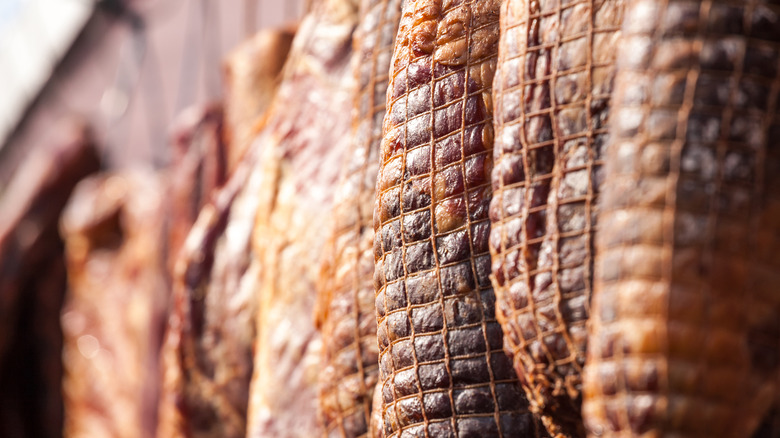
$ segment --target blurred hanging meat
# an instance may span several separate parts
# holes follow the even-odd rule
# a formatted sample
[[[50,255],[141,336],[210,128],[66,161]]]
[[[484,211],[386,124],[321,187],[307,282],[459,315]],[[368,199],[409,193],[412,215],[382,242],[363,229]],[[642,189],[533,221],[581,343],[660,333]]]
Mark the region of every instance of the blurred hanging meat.
[[[186,109],[174,122],[172,138],[172,160],[168,170],[170,177],[169,217],[168,270],[172,271],[182,246],[201,209],[209,199],[212,190],[223,184],[226,178],[226,146],[223,139],[224,135],[223,111],[221,105],[213,104]]]
[[[26,437],[61,437],[62,419],[61,366],[62,338],[59,317],[66,286],[63,245],[58,232],[59,217],[73,189],[80,180],[100,167],[88,129],[80,122],[69,120],[53,128],[49,137],[50,145],[33,150],[4,187],[0,187],[0,389],[0,436],[9,438]]]
[[[332,232],[325,252],[318,294],[319,306],[318,322],[322,334],[323,350],[319,386],[321,420],[328,436],[356,437],[368,435],[371,418],[372,394],[377,382],[378,360],[373,280],[374,261],[372,216],[383,121],[390,60],[400,17],[402,0],[362,0],[359,9],[360,23],[355,33],[355,51],[352,68],[358,86],[353,105],[351,140],[342,165],[341,181],[335,189]]]
[[[244,437],[246,433],[246,418],[249,385],[252,369],[252,348],[254,337],[254,293],[257,286],[258,271],[251,264],[250,242],[259,200],[257,196],[257,177],[250,179],[251,172],[257,165],[256,153],[245,156],[225,187],[212,194],[212,200],[201,211],[177,260],[173,281],[173,309],[169,319],[163,355],[163,390],[158,437]]]
[[[281,72],[286,60],[295,32],[294,25],[285,28],[263,30],[231,51],[224,61],[224,72],[226,93],[225,104],[226,139],[230,145],[226,155],[229,171],[235,169],[251,142],[256,132],[256,125],[271,103],[281,78]]]
[[[494,295],[490,282],[490,255],[488,251],[491,156],[493,141],[491,88],[496,62],[499,33],[499,0],[452,2],[437,0],[413,0],[405,3],[391,67],[374,216],[378,331],[385,436],[540,436],[544,429],[532,414],[503,347],[503,334],[494,314]]]
[[[780,360],[780,214],[780,119],[777,108],[780,90],[780,6],[772,2],[754,0],[736,3],[718,0],[698,2],[631,0],[627,9],[618,56],[618,64],[599,231],[591,331],[585,372],[583,416],[590,432],[599,436],[751,437],[776,395]]]
[[[66,413],[64,437],[154,437],[157,415],[159,354],[162,338],[164,318],[168,297],[164,273],[164,239],[163,180],[153,171],[135,170],[92,177],[79,184],[62,217],[60,229],[65,240],[69,289],[62,317],[62,324],[65,341],[63,356],[65,371],[63,386]]]
[[[171,234],[179,227],[189,232],[181,252],[176,254],[173,276],[173,308],[169,319],[163,357],[163,389],[158,437],[245,437],[249,386],[253,366],[252,351],[255,336],[254,313],[259,264],[252,264],[251,236],[259,201],[257,183],[259,175],[251,172],[258,164],[258,150],[246,150],[277,88],[279,75],[289,50],[293,29],[262,31],[231,53],[225,63],[228,93],[223,131],[222,112],[217,106],[184,117],[174,143],[187,145],[187,153],[174,170],[181,176],[179,185],[174,181],[174,200],[181,199]],[[223,188],[213,192],[224,172],[233,172]]]
[[[354,82],[350,65],[353,31],[357,23],[357,6],[352,0],[324,0],[317,3],[313,12],[304,19],[296,36],[281,86],[267,116],[265,128],[252,147],[260,147],[263,152],[260,171],[263,180],[259,194],[261,198],[253,246],[261,265],[261,283],[258,293],[257,338],[249,410],[248,437],[293,436],[309,437],[322,434],[317,422],[317,381],[320,368],[320,338],[313,319],[320,262],[326,238],[325,232],[331,228],[332,195],[337,184],[340,164],[350,144],[350,110],[352,106]]]
[[[516,369],[534,410],[540,413],[552,435],[585,436],[580,411],[581,373],[584,366],[587,336],[586,324],[592,287],[593,237],[598,213],[596,201],[600,190],[603,151],[606,141],[616,48],[625,0],[589,0],[560,5],[557,0],[507,0],[502,8],[499,58],[494,91],[496,139],[494,155],[491,245],[498,318],[504,330]]]

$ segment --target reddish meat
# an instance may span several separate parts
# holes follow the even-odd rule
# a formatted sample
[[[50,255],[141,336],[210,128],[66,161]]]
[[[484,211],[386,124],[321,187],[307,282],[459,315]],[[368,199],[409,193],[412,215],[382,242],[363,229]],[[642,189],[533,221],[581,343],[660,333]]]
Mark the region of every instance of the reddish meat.
[[[256,133],[256,126],[270,105],[281,79],[281,73],[289,52],[296,31],[293,27],[278,29],[269,29],[261,31],[231,51],[226,57],[223,64],[226,91],[225,104],[226,139],[230,146],[227,152],[227,163],[231,172],[236,168],[247,150]]]
[[[261,199],[253,245],[261,270],[257,319],[257,339],[250,398],[248,437],[291,436],[311,437],[323,433],[317,423],[317,381],[320,370],[320,338],[313,319],[320,262],[327,232],[331,226],[332,195],[338,182],[339,166],[350,144],[349,130],[354,84],[350,63],[353,31],[357,23],[357,4],[344,0],[324,0],[316,4],[315,10],[304,19],[296,36],[282,83],[266,118],[266,127],[252,145],[262,151],[261,167],[257,169],[263,180],[258,193]]]
[[[73,189],[81,178],[99,169],[98,157],[87,129],[79,122],[67,121],[51,130],[50,143],[31,152],[5,187],[0,188],[0,389],[0,436],[9,438],[26,437],[60,437],[62,427],[62,334],[59,317],[66,288],[63,247],[58,230],[59,217]]]

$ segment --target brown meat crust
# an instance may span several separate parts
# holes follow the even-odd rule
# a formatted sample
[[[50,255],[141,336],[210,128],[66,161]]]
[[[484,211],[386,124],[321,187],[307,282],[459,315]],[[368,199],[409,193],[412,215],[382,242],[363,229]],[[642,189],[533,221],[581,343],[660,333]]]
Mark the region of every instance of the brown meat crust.
[[[597,204],[614,72],[615,55],[624,0],[586,0],[567,2],[556,0],[507,0],[502,8],[498,67],[494,84],[496,144],[494,155],[491,245],[493,279],[497,301],[497,316],[502,325],[517,373],[535,411],[539,412],[552,435],[585,436],[580,413],[581,375],[585,360],[587,334],[586,330],[592,286],[593,234],[597,226]]]
[[[372,395],[378,379],[378,356],[373,281],[374,264],[372,215],[384,115],[388,73],[393,46],[399,23],[402,0],[364,0],[360,2],[359,23],[354,39],[353,72],[357,85],[353,109],[350,150],[346,153],[339,185],[336,189],[333,214],[333,227],[325,255],[318,293],[318,322],[322,336],[322,371],[319,376],[319,394],[321,420],[326,436],[358,437],[367,435],[372,427],[382,426],[371,424]]]
[[[490,269],[488,205],[491,197],[490,178],[493,137],[491,87],[495,68],[498,39],[499,0],[467,1],[416,0],[405,3],[394,51],[389,84],[374,219],[375,283],[385,436],[536,436],[543,428],[532,415],[503,347],[503,335],[494,315],[494,297],[489,278]]]
[[[588,356],[585,370],[583,416],[593,436],[620,437],[635,436],[750,437],[776,396],[780,338],[780,197],[780,125],[777,108],[780,91],[780,4],[756,0],[738,3],[716,0],[696,2],[634,0],[629,3],[622,31],[612,117],[597,247],[596,272]]]

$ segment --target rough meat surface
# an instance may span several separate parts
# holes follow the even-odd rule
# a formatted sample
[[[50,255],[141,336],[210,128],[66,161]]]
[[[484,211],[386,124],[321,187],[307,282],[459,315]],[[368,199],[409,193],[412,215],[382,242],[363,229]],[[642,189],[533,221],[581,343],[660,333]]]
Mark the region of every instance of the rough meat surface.
[[[262,152],[261,166],[255,170],[263,176],[259,192],[261,201],[252,245],[262,268],[258,293],[257,338],[250,396],[248,437],[293,436],[309,437],[323,434],[317,423],[317,381],[320,368],[321,340],[313,319],[320,268],[327,230],[331,227],[332,196],[338,181],[339,166],[350,143],[350,112],[354,86],[350,64],[353,32],[357,23],[357,5],[350,1],[327,0],[317,3],[314,11],[305,18],[296,36],[282,83],[266,120],[266,126],[255,142]]]
[[[63,390],[65,402],[65,437],[153,437],[156,429],[159,385],[159,356],[168,298],[164,272],[163,183],[154,172],[139,171],[96,176],[82,181],[76,189],[61,219],[61,231],[65,240],[69,288],[62,316],[62,324],[65,341],[63,356],[65,371]]]
[[[252,351],[254,340],[254,294],[257,287],[258,269],[252,262],[251,238],[258,206],[258,178],[250,179],[252,169],[257,166],[256,153],[249,153],[244,157],[226,185],[212,194],[211,200],[201,211],[178,258],[173,278],[173,308],[169,319],[163,355],[163,392],[158,433],[159,438],[186,437],[244,437],[246,432],[248,396],[252,369]]]
[[[542,427],[532,415],[503,346],[502,331],[494,316],[494,295],[489,278],[490,270],[488,206],[491,198],[490,176],[493,141],[491,86],[497,59],[499,0],[453,2],[437,0],[418,0],[405,3],[392,61],[374,217],[375,239],[375,280],[384,428],[385,436],[538,436]]]
[[[360,3],[359,26],[356,31],[352,67],[358,90],[354,98],[350,148],[344,157],[342,174],[334,198],[333,226],[326,250],[318,293],[318,322],[322,336],[322,371],[319,377],[320,414],[326,435],[348,437],[368,436],[371,425],[372,394],[378,378],[378,357],[373,280],[374,267],[372,218],[387,85],[390,60],[400,17],[401,0],[364,0]]]
[[[491,203],[491,249],[498,318],[502,325],[516,371],[535,411],[540,413],[552,435],[584,436],[580,412],[581,375],[585,360],[587,335],[586,326],[592,287],[593,235],[597,225],[597,204],[614,72],[615,55],[624,0],[581,0],[576,2],[508,0],[502,6],[499,58],[494,86],[496,145],[494,151],[495,166],[492,175],[494,197]]]
[[[627,8],[620,45],[604,187],[597,245],[596,271],[588,356],[585,369],[583,415],[593,436],[620,436],[751,437],[776,396],[780,345],[780,181],[780,118],[777,111],[780,88],[780,5],[762,1],[663,1],[633,0]]]

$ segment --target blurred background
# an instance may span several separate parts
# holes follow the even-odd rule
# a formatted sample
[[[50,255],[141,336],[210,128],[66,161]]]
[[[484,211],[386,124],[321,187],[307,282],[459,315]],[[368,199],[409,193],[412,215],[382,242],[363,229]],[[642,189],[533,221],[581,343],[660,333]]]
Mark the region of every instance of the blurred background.
[[[157,422],[157,407],[161,389],[160,350],[171,302],[172,269],[179,249],[201,209],[236,167],[254,134],[254,125],[269,104],[278,83],[295,28],[309,6],[308,0],[0,0],[0,438],[77,436],[94,437],[153,437]]]
[[[0,101],[0,187],[6,183],[23,156],[39,145],[56,141],[57,129],[50,129],[66,117],[82,117],[92,131],[105,168],[115,168],[142,162],[159,166],[169,161],[168,132],[172,119],[188,106],[220,99],[223,93],[222,59],[233,48],[259,30],[277,27],[295,22],[303,15],[305,0],[3,0],[0,4],[0,87],[3,97]]]

